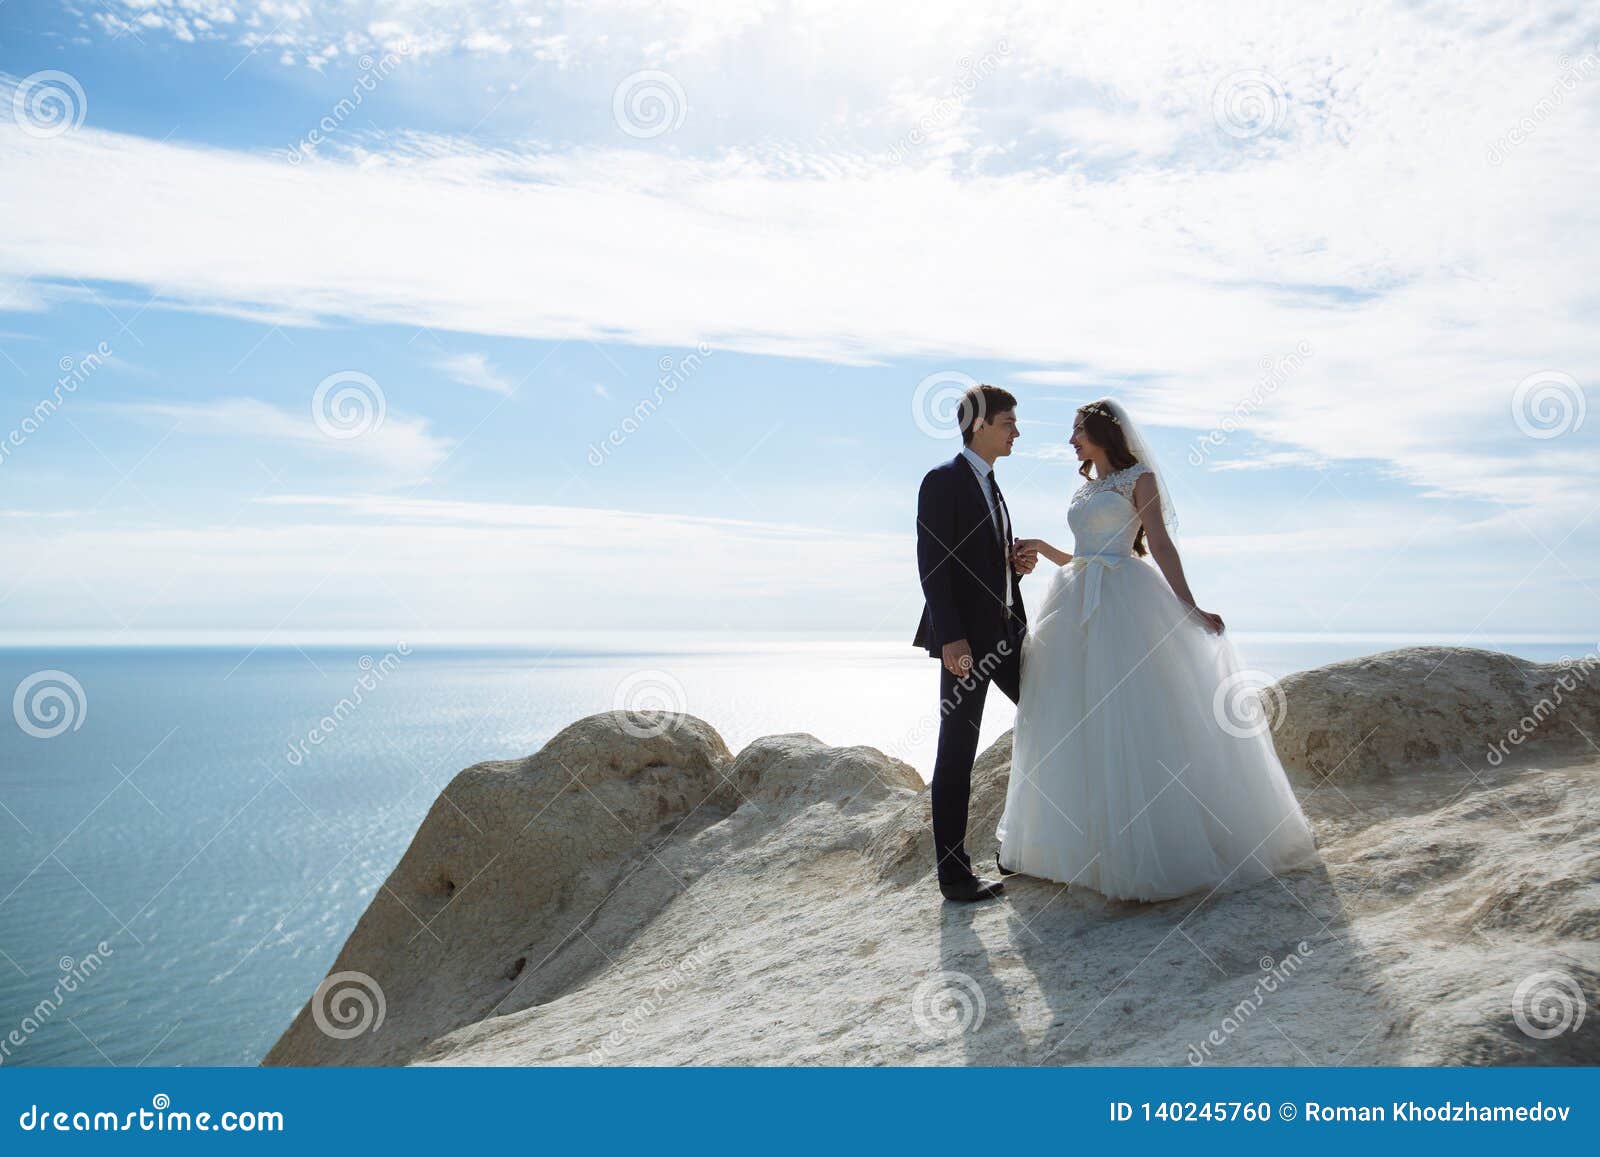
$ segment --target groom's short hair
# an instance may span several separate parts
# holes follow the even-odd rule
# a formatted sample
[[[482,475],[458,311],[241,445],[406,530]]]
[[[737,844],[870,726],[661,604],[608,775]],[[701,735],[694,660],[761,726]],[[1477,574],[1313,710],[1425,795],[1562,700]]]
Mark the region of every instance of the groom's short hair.
[[[976,423],[980,418],[988,419],[997,414],[1017,408],[1017,399],[1005,389],[986,384],[979,384],[968,389],[963,396],[959,408],[959,423],[964,446],[971,443]]]

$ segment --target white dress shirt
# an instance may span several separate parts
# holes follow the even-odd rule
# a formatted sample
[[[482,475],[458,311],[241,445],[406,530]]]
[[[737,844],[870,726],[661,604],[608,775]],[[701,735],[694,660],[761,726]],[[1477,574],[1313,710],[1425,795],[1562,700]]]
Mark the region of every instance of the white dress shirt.
[[[968,446],[963,448],[962,455],[976,473],[989,510],[992,523],[997,522],[1001,526],[1002,550],[1009,541],[1012,532],[1004,505],[1000,506],[997,513],[993,490],[989,481],[994,467]],[[1008,611],[1012,606],[1012,583],[1010,571],[1010,561],[1007,557],[1005,604]]]

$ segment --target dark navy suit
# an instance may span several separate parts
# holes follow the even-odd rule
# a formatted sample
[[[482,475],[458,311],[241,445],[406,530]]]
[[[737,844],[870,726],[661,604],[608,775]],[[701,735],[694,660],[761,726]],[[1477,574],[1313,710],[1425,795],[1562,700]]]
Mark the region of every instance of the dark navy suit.
[[[961,680],[941,668],[941,726],[931,788],[935,854],[940,882],[961,881],[972,873],[964,843],[969,809],[971,774],[977,752],[983,707],[990,681],[1016,703],[1020,693],[1021,645],[1027,624],[1018,575],[1010,562],[1010,544],[993,518],[980,479],[967,458],[961,454],[926,474],[919,493],[917,528],[918,569],[926,604],[913,643],[940,659],[944,644],[965,638],[972,652],[973,672]],[[1013,599],[1008,613],[1005,605],[1008,585]]]

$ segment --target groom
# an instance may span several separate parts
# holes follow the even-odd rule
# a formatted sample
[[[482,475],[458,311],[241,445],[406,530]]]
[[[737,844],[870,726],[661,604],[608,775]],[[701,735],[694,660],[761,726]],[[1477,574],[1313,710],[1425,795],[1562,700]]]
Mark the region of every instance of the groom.
[[[1027,626],[1019,579],[1036,566],[1036,553],[1014,551],[1011,518],[993,472],[996,460],[1009,454],[1019,434],[1015,413],[1017,401],[1007,390],[980,384],[968,390],[960,402],[959,419],[964,448],[954,459],[931,470],[923,480],[918,501],[918,568],[926,603],[914,643],[941,661],[941,725],[931,787],[934,846],[940,890],[948,900],[967,902],[995,898],[1004,884],[976,876],[964,847],[972,775],[985,697],[991,680],[1015,703],[1019,695],[1022,638]]]

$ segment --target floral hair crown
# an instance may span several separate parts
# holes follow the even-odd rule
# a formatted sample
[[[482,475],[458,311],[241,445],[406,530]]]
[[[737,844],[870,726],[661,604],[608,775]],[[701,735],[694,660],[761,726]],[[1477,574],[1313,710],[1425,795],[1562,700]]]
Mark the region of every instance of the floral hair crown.
[[[1092,414],[1103,417],[1120,426],[1120,421],[1105,402],[1095,401],[1087,404],[1081,408],[1081,413]]]

